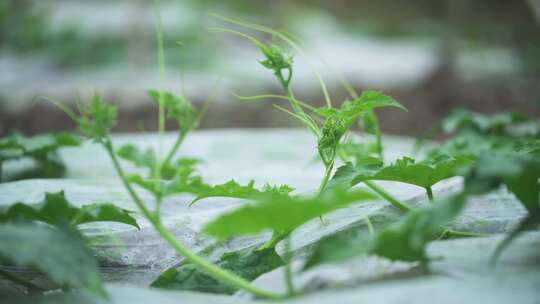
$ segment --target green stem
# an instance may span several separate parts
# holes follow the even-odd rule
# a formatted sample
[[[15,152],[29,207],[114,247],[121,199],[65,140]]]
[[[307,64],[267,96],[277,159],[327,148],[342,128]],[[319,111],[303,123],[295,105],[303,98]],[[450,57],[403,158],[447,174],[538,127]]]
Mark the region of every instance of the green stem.
[[[365,215],[364,220],[366,223],[368,230],[370,236],[373,236],[375,234],[375,230],[373,224],[372,225],[371,221],[367,215],[366,217]]]
[[[290,85],[290,78],[287,82],[280,73],[276,72],[275,74],[283,89],[286,93],[288,98],[289,103],[294,111],[301,119],[300,119],[306,127],[310,130],[319,138],[321,135],[317,125],[313,122],[312,118],[305,113],[299,103],[296,99]]]
[[[264,243],[261,247],[258,248],[258,250],[264,250],[268,249],[273,248],[282,240],[290,234],[288,233],[281,233],[273,232],[273,233],[270,239]]]
[[[432,189],[431,187],[427,187],[425,188],[429,201],[432,202],[433,202],[434,198],[433,194]]]
[[[333,169],[334,161],[332,161],[327,167],[326,165],[325,173],[323,178],[318,188],[317,194],[315,195],[317,196],[321,195],[326,187],[331,176],[331,175]]]
[[[261,250],[274,247],[282,240],[290,235],[290,232],[282,233],[280,233],[274,232],[271,238],[259,248]],[[320,196],[323,192],[327,185],[331,175],[333,167],[334,161],[332,161],[330,165],[326,167],[325,172],[325,174],[319,186],[316,196]],[[324,221],[321,215],[319,218],[324,225]]]
[[[47,290],[43,288],[16,275],[4,270],[0,269],[0,276],[2,276],[10,280],[27,288],[29,293],[46,291]]]
[[[169,164],[186,137],[187,133],[185,132],[180,132],[172,148],[167,155],[161,165],[161,168],[166,168]]]
[[[401,210],[406,212],[412,210],[412,208],[403,203],[397,199],[389,193],[371,181],[365,181],[363,183],[369,188],[371,189],[375,192],[382,198]],[[343,162],[347,162],[347,158],[340,149],[339,151],[338,149],[338,155]]]
[[[382,162],[383,161],[384,162],[383,148],[382,139],[382,135],[379,124],[378,119],[374,111],[372,110],[370,114],[369,114],[374,123],[375,131],[376,143],[377,151]]]
[[[147,208],[131,186],[127,179],[125,174],[115,154],[111,139],[107,137],[103,143],[103,144],[111,159],[114,167],[116,171],[128,193],[142,213],[150,222],[154,222],[155,218],[151,211]]]
[[[412,210],[412,208],[408,206],[396,199],[391,195],[383,189],[376,185],[374,182],[370,181],[364,181],[365,185],[371,189],[394,206],[398,208],[403,211],[407,212]]]
[[[285,239],[285,277],[285,278],[287,289],[287,295],[290,297],[295,295],[296,291],[294,286],[293,277],[292,264],[291,266],[292,260],[292,254],[290,236]]]
[[[151,213],[133,189],[127,179],[116,157],[110,138],[107,138],[103,143],[108,153],[112,160],[114,167],[128,192],[131,197],[143,214],[149,221],[159,234],[180,254],[192,263],[205,271],[219,280],[237,288],[247,291],[259,297],[266,298],[280,299],[285,296],[278,294],[263,290],[256,287],[246,280],[220,267],[215,265],[194,253],[188,248],[181,243],[166,229],[155,215]]]
[[[159,72],[160,82],[160,87],[158,99],[158,129],[160,141],[159,142],[159,156],[162,152],[163,140],[163,136],[165,128],[165,117],[164,94],[165,72],[165,58],[163,36],[163,32],[161,15],[160,10],[160,4],[159,0],[154,0],[154,14],[156,22],[155,23],[156,43],[158,48],[157,51],[157,56]],[[161,173],[161,168],[159,168],[158,173]]]
[[[195,254],[188,248],[182,244],[159,222],[154,222],[153,225],[158,232],[175,250],[196,266],[198,266],[214,277],[235,287],[249,292],[259,297],[263,298],[280,299],[284,298],[284,295],[278,294],[260,289],[254,286],[246,280],[220,267],[215,265],[203,258]]]

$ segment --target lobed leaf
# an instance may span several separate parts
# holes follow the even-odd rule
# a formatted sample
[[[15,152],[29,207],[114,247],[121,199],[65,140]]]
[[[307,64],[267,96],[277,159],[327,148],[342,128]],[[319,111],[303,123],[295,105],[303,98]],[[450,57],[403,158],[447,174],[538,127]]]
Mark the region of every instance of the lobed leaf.
[[[351,204],[377,198],[372,194],[365,191],[361,191],[347,192],[341,190],[326,193],[322,196],[317,198],[297,198],[284,195],[269,194],[258,197],[256,202],[247,204],[229,213],[223,215],[212,221],[205,226],[203,231],[221,240],[240,235],[250,235],[259,233],[265,230],[272,230],[275,232],[286,232],[291,231],[308,221],[312,219],[334,210],[345,207]]]
[[[211,197],[226,197],[248,199],[254,199],[259,196],[267,194],[286,195],[293,191],[294,189],[286,185],[274,186],[267,184],[260,190],[255,187],[255,181],[251,180],[247,185],[243,186],[233,180],[231,180],[223,184],[205,187],[198,186],[191,192],[197,195],[195,199],[189,204],[192,205],[203,199]]]
[[[158,103],[162,101],[166,112],[168,117],[176,120],[179,126],[182,133],[187,133],[198,126],[198,116],[197,112],[189,100],[184,96],[180,95],[176,95],[168,91],[149,90],[149,95],[154,101]]]
[[[466,167],[472,164],[473,160],[466,157],[439,157],[431,162],[424,162],[416,163],[412,158],[406,157],[399,159],[393,164],[371,172],[362,168],[352,180],[351,185],[368,180],[380,180],[393,181],[411,184],[425,188],[429,188],[440,181],[456,175]]]
[[[380,180],[400,182],[415,185],[426,189],[431,187],[438,182],[447,178],[461,174],[465,169],[473,163],[473,159],[465,156],[456,157],[440,156],[432,160],[418,163],[416,163],[412,158],[406,157],[397,160],[394,164],[377,169],[375,164],[371,166],[361,165],[356,167],[351,163],[347,163],[339,168],[329,182],[329,188],[334,188],[342,185],[345,187],[351,187],[361,182],[372,180]]]
[[[116,153],[119,157],[126,160],[130,162],[137,167],[149,169],[151,172],[156,165],[157,161],[157,157],[154,150],[150,148],[144,151],[139,150],[135,145],[127,144],[119,148]]]
[[[364,91],[361,96],[356,98],[351,101],[345,101],[339,109],[326,107],[317,109],[317,113],[325,118],[325,122],[322,129],[322,135],[319,139],[318,146],[318,150],[321,157],[326,166],[329,166],[334,160],[340,141],[343,136],[352,126],[355,121],[362,116],[368,114],[376,108],[389,106],[396,107],[407,110],[393,98],[376,91]]]
[[[96,94],[93,97],[91,101],[82,111],[81,116],[78,120],[79,128],[82,134],[99,142],[103,141],[108,135],[111,129],[116,125],[117,115],[117,107],[111,104],[106,103],[100,96]]]
[[[360,166],[373,169],[381,167],[383,163],[380,157],[379,148],[377,143],[359,143],[348,142],[340,144],[339,149],[346,155],[347,159],[351,159],[356,166]]]
[[[377,108],[384,107],[396,107],[406,111],[406,108],[390,96],[386,95],[381,92],[376,91],[366,90],[358,97],[350,101],[346,100],[339,109],[331,108],[319,108],[318,113],[326,117],[338,116],[344,120],[351,123],[353,122],[362,115]]]

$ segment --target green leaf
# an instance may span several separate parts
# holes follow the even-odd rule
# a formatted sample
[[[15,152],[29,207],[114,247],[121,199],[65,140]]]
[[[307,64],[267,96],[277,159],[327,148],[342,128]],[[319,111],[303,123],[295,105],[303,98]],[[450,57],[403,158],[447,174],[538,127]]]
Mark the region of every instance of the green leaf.
[[[47,275],[53,281],[62,286],[84,289],[99,295],[105,296],[100,275],[97,268],[97,264],[90,250],[86,248],[83,240],[77,235],[66,230],[30,224],[22,224],[6,224],[0,225],[0,257],[16,265],[35,268]]]
[[[95,203],[93,204],[85,205],[79,208],[78,212],[72,223],[76,225],[93,222],[114,222],[121,223],[133,226],[138,229],[141,229],[135,218],[130,215],[134,212],[124,209],[118,207],[113,204],[107,203]]]
[[[457,216],[464,206],[466,196],[461,194],[456,196],[437,201],[433,204],[411,211],[401,220],[377,232],[372,237],[354,232],[341,233],[324,239],[318,243],[304,267],[306,269],[324,263],[341,262],[357,256],[370,255],[376,255],[393,260],[427,262],[426,247],[430,241],[435,239],[441,230],[441,226],[446,224]]]
[[[326,118],[322,130],[322,136],[319,138],[318,147],[319,154],[327,167],[333,163],[339,143],[344,134],[349,130],[357,119],[379,107],[397,107],[406,110],[404,107],[391,97],[376,91],[364,91],[361,96],[351,101],[345,101],[339,109],[330,108],[326,107],[317,109],[317,113]]]
[[[381,107],[396,107],[401,109],[407,112],[407,109],[393,98],[378,91],[367,90],[363,91],[360,97],[354,99],[350,104],[346,104],[342,105],[341,109],[349,115],[356,116],[360,112],[364,113],[375,109]]]
[[[362,129],[365,133],[370,134],[376,136],[378,136],[380,132],[376,115],[373,110],[371,111],[367,111],[363,116],[360,124]]]
[[[358,175],[358,168],[354,166],[351,162],[347,162],[347,163],[338,168],[328,183],[325,191],[333,191],[338,188],[348,189],[353,186],[352,182],[354,178]]]
[[[162,179],[149,178],[134,174],[127,176],[128,181],[141,187],[158,197],[164,197],[171,194],[190,193],[198,193],[203,192],[212,187],[203,182],[202,177],[196,174],[196,164],[200,163],[200,160],[191,158],[179,158],[172,166],[162,167]]]
[[[156,165],[157,161],[157,157],[153,149],[149,148],[145,151],[141,151],[134,145],[130,144],[126,144],[117,150],[117,155],[121,158],[131,162],[131,163],[137,167],[149,169],[151,172]]]
[[[92,222],[101,222],[105,221],[122,223],[134,226],[138,229],[140,229],[135,219],[130,215],[130,211],[117,207],[112,204],[97,203],[83,206],[79,208],[70,204],[66,199],[63,191],[56,193],[46,193],[44,200],[40,203],[33,206],[22,203],[16,203],[4,210],[0,210],[0,223],[11,222],[21,220],[41,222],[47,223],[54,226],[68,226],[66,225],[76,226],[80,224]]]
[[[251,180],[247,185],[243,186],[233,180],[226,182],[227,183],[206,187],[202,187],[199,185],[196,187],[192,187],[192,193],[198,196],[189,204],[192,205],[200,200],[211,197],[226,197],[248,199],[257,197],[266,194],[281,194],[286,195],[293,191],[294,189],[286,185],[274,186],[267,184],[260,190],[255,187],[255,181]]]
[[[237,289],[216,279],[199,268],[186,261],[179,266],[171,268],[162,273],[155,281],[151,283],[151,287],[155,287],[176,290],[186,290],[225,294],[233,294]],[[238,251],[228,252],[222,255],[216,263],[221,268],[228,270],[249,281],[255,280],[258,276],[275,269],[283,265],[283,261],[273,248],[263,250],[259,250],[251,248],[247,248]]]
[[[347,142],[340,144],[339,149],[346,155],[348,159],[352,160],[355,165],[359,166],[377,168],[382,166],[384,164],[380,158],[379,148],[377,142],[369,143],[359,143]]]
[[[472,164],[473,160],[466,157],[451,157],[446,156],[439,157],[431,161],[416,163],[412,158],[406,157],[399,159],[393,164],[374,171],[367,170],[363,168],[358,169],[356,176],[351,180],[351,186],[363,181],[372,180],[380,180],[393,181],[411,184],[427,189],[431,187],[435,184],[440,181],[459,174],[463,169]]]
[[[180,131],[185,134],[197,127],[198,123],[198,116],[197,112],[189,100],[185,96],[179,95],[175,95],[168,91],[149,90],[149,95],[156,103],[160,103],[162,101],[168,118],[175,119],[180,127]]]
[[[116,124],[117,116],[117,107],[111,104],[106,103],[100,96],[96,94],[88,105],[85,106],[78,121],[80,131],[86,136],[93,139],[98,142],[102,142]]]
[[[334,191],[317,198],[296,198],[283,195],[264,195],[258,198],[256,202],[247,204],[229,213],[223,215],[212,221],[205,226],[203,231],[221,240],[235,236],[246,235],[252,235],[267,230],[272,230],[279,233],[291,231],[308,221],[312,219],[334,210],[345,207],[353,203],[377,198],[370,193],[363,191],[346,192],[342,191]]]
[[[261,60],[260,63],[262,65],[266,68],[275,71],[280,71],[286,69],[291,69],[293,63],[293,59],[292,55],[285,51],[285,49],[278,45],[274,44],[267,46],[261,43],[256,45],[266,58],[265,60]]]

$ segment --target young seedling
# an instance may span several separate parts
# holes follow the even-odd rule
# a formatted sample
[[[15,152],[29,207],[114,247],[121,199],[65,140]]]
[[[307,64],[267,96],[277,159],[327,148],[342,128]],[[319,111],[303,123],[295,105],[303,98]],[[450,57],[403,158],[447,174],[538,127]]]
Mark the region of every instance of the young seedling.
[[[285,48],[274,43],[266,44],[252,36],[238,31],[224,28],[211,28],[214,30],[226,32],[242,36],[254,44],[261,52],[264,57],[260,62],[264,67],[272,71],[287,96],[273,95],[262,95],[254,98],[262,98],[266,96],[284,98],[289,102],[290,110],[277,105],[275,106],[298,120],[316,136],[318,143],[317,150],[325,168],[325,172],[316,193],[320,195],[324,190],[332,174],[340,145],[344,136],[351,128],[355,122],[362,118],[371,123],[369,130],[377,133],[377,140],[379,144],[378,153],[382,155],[382,146],[380,139],[380,131],[373,112],[374,108],[391,106],[405,109],[396,100],[379,92],[373,91],[365,91],[360,96],[352,94],[354,99],[345,101],[340,108],[334,108],[327,92],[326,86],[319,74],[315,71],[325,97],[326,105],[321,108],[313,108],[300,101],[295,97],[291,84],[293,74],[292,55]],[[231,24],[272,35],[282,41],[296,51],[303,54],[302,50],[290,36],[266,27],[217,16],[219,18]],[[367,180],[366,185],[385,199],[402,209],[404,205],[384,190]],[[322,119],[322,124],[316,123]],[[306,113],[305,108],[311,112]]]
[[[282,295],[263,290],[256,287],[251,284],[246,280],[225,269],[215,265],[191,251],[188,247],[181,243],[162,223],[160,217],[160,211],[159,207],[161,202],[162,196],[156,196],[157,201],[155,209],[151,210],[140,197],[134,189],[131,181],[124,171],[119,161],[111,138],[109,134],[110,130],[116,123],[116,107],[104,102],[97,94],[92,100],[90,104],[85,107],[80,117],[76,117],[77,122],[82,133],[89,138],[102,145],[111,159],[113,166],[127,191],[130,196],[142,214],[165,240],[181,255],[186,259],[215,278],[225,283],[240,289],[245,290],[259,297],[268,298],[281,298]],[[164,180],[149,181],[160,193],[164,193]],[[182,175],[181,169],[179,175]]]

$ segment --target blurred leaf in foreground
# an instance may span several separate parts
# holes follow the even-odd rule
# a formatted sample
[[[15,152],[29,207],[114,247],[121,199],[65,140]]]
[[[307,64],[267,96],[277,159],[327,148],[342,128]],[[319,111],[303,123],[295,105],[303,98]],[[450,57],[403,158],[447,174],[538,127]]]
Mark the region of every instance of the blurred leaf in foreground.
[[[0,225],[0,256],[2,260],[20,266],[34,268],[44,273],[53,281],[61,286],[84,289],[98,295],[105,296],[100,275],[97,268],[97,264],[90,250],[86,248],[83,240],[75,233],[71,231],[32,224],[22,224],[6,224]]]

